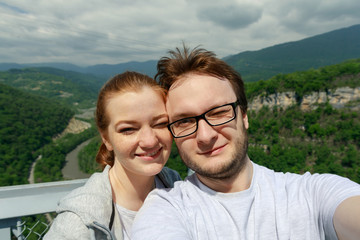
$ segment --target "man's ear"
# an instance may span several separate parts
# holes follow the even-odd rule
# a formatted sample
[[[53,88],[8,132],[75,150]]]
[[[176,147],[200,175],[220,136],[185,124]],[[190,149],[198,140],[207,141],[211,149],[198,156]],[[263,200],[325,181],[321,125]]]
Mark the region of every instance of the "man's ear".
[[[243,122],[245,129],[248,129],[249,128],[248,117],[246,113],[244,113],[243,115],[242,113],[243,121]]]
[[[105,145],[108,151],[113,151],[113,147],[111,143],[108,141],[106,136],[104,135],[106,134],[101,133],[100,136],[101,134],[102,141]]]

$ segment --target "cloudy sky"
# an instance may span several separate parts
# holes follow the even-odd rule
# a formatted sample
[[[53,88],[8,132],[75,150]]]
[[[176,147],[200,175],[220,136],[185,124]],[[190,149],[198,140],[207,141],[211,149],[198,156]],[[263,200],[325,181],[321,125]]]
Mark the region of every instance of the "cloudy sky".
[[[98,64],[114,64],[131,61],[157,60],[169,50],[181,45],[183,41],[191,47],[199,45],[216,53],[220,58],[248,50],[257,50],[277,44],[297,40],[360,23],[360,6],[358,0],[226,0],[219,1],[211,0],[25,0],[0,0],[0,63],[8,62],[25,63],[54,62],[67,62],[83,66]]]

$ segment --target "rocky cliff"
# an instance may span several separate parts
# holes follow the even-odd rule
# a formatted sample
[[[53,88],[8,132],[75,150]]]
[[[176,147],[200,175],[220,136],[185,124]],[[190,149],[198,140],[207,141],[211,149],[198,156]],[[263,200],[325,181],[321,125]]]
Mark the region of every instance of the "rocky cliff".
[[[54,138],[54,140],[60,138],[68,133],[72,133],[76,134],[81,132],[91,127],[91,124],[87,122],[76,119],[73,117],[69,122],[67,127],[66,128],[63,132]]]
[[[326,92],[314,92],[308,95],[305,95],[300,99],[297,98],[295,92],[287,92],[277,93],[266,96],[256,96],[253,100],[249,102],[249,110],[259,111],[263,106],[267,106],[270,108],[277,107],[285,109],[289,107],[294,104],[299,104],[301,109],[304,111],[312,110],[316,108],[318,104],[329,102],[334,108],[342,108],[346,106],[350,107],[354,110],[360,110],[360,87],[353,88],[347,87],[344,87],[333,90],[330,90]]]

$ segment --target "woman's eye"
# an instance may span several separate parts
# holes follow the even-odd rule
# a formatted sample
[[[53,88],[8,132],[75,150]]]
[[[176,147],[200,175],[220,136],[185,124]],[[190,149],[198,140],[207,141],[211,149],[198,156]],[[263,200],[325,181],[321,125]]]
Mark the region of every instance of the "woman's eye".
[[[163,128],[167,127],[168,123],[167,120],[166,122],[162,122],[155,124],[155,127],[162,128]]]
[[[118,132],[122,134],[127,135],[134,133],[136,130],[135,128],[123,128],[122,130],[121,128]]]

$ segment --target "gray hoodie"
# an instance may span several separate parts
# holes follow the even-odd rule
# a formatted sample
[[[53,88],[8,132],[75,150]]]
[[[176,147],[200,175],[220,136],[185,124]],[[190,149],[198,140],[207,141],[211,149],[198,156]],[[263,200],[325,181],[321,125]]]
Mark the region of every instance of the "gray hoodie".
[[[123,239],[122,227],[118,213],[112,200],[112,192],[108,174],[110,166],[106,166],[103,172],[99,173],[94,173],[83,186],[72,191],[59,202],[57,210],[58,215],[53,222],[50,229],[43,239],[45,240],[68,239],[74,239],[78,240],[87,239],[114,239],[118,240]],[[157,176],[167,188],[172,187],[175,181],[181,180],[179,174],[175,171],[165,167]]]

